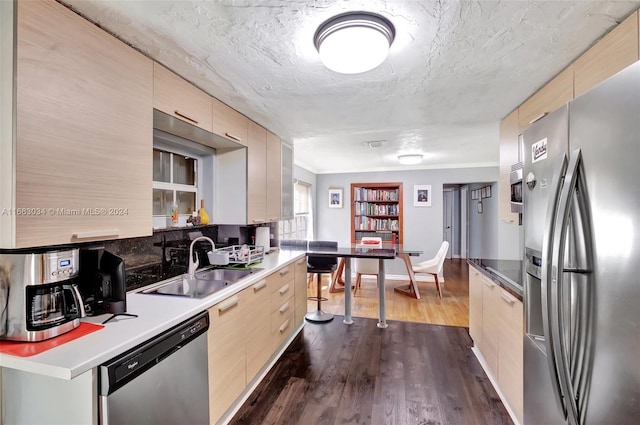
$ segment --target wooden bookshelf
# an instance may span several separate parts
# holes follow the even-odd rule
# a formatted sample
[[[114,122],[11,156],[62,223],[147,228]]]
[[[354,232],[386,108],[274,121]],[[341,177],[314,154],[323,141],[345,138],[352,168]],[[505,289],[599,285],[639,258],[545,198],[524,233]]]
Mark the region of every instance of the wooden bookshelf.
[[[403,238],[403,196],[402,183],[351,183],[351,243],[355,244],[359,242],[363,236],[373,236],[382,237],[383,243],[390,244],[395,243],[402,244]]]

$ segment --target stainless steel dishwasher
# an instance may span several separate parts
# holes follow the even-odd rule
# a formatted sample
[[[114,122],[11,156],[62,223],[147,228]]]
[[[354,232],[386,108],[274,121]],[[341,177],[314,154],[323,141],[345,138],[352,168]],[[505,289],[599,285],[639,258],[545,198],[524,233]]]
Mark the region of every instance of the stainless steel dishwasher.
[[[100,366],[100,425],[140,425],[209,424],[209,413],[207,349],[207,338],[206,333],[209,326],[209,317],[206,311],[153,338]]]

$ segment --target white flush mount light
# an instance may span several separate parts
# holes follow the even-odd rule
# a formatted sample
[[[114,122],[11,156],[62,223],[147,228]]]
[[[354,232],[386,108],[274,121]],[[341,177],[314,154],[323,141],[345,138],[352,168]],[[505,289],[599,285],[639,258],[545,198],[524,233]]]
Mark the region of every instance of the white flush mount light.
[[[326,67],[338,73],[354,74],[365,72],[375,68],[385,60],[395,36],[395,30],[390,21],[383,17],[369,12],[349,12],[334,17],[324,22],[317,30],[314,37],[314,43],[320,55],[321,60]]]
[[[399,163],[403,165],[413,165],[418,164],[422,162],[423,156],[422,154],[408,154],[404,155],[399,155],[398,158]]]

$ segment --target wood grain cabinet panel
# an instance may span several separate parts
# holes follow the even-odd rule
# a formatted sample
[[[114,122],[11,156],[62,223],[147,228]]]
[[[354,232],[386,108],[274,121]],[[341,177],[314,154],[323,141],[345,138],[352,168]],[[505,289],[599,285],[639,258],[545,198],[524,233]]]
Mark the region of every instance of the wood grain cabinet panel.
[[[518,108],[502,120],[500,124],[500,133],[499,156],[500,165],[499,184],[499,219],[504,222],[517,225],[519,224],[519,220],[518,213],[511,212],[511,191],[510,180],[511,166],[515,164],[519,161],[519,139]]]
[[[635,62],[639,60],[639,35],[638,10],[616,27],[574,62],[575,97],[582,95],[595,86]]]
[[[209,380],[210,422],[214,425],[218,420],[244,390],[246,386],[246,370],[247,366],[246,357],[246,323],[248,319],[248,298],[251,287],[215,305],[209,309],[210,319],[210,327],[208,331]]]
[[[272,342],[270,320],[271,322],[270,293],[266,278],[247,288],[249,295],[247,313],[250,320],[247,327],[246,349],[247,355],[247,368],[246,375],[247,383],[251,382],[269,359],[271,357],[274,347]]]
[[[40,210],[43,212],[16,216],[15,247],[44,246],[86,241],[151,235],[152,180],[153,76],[152,61],[55,1],[18,1],[17,6],[16,102],[16,208]]]
[[[573,82],[574,76],[574,70],[573,66],[569,66],[550,81],[533,95],[518,108],[518,120],[520,131],[524,130],[534,122],[569,102],[574,98]]]
[[[272,222],[279,221],[281,217],[281,210],[282,202],[281,198],[282,186],[282,171],[281,148],[281,142],[280,138],[267,130],[266,147],[266,207],[267,221]]]
[[[250,120],[246,117],[217,99],[212,98],[212,110],[213,114],[212,121],[212,132],[234,142],[247,146],[248,129]]]
[[[154,68],[153,107],[165,113],[180,119],[210,132],[212,131],[212,97],[207,94],[179,76],[158,63],[154,63]]]
[[[249,122],[247,162],[248,166],[247,173],[247,185],[248,189],[247,206],[247,224],[257,224],[267,222],[267,212],[266,208],[267,198],[266,171],[267,145],[267,130],[253,122]]]
[[[499,343],[498,362],[498,383],[513,409],[521,424],[523,420],[523,339],[524,332],[523,321],[523,304],[504,289],[499,287],[500,302],[498,308],[498,313],[500,318],[498,339]]]
[[[483,300],[482,296],[483,292],[482,275],[475,267],[471,266],[469,269],[469,333],[474,342],[474,345],[481,350],[482,344],[482,330]]]
[[[498,370],[498,344],[500,320],[497,309],[499,306],[499,286],[486,276],[482,276],[483,290],[483,304],[482,327],[482,353],[485,360],[494,376],[497,376]]]

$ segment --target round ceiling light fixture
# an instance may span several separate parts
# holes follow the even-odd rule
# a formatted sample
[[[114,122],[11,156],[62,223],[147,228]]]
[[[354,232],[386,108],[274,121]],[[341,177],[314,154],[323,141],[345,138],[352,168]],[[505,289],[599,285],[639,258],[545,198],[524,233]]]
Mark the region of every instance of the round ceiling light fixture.
[[[320,55],[322,63],[328,68],[338,73],[355,74],[365,72],[375,68],[385,60],[395,36],[395,29],[390,21],[379,15],[367,12],[348,12],[334,17],[324,22],[317,30],[314,37],[314,44]]]
[[[403,165],[413,165],[418,164],[422,162],[423,156],[422,154],[408,154],[404,155],[399,155],[398,158],[399,163]]]

